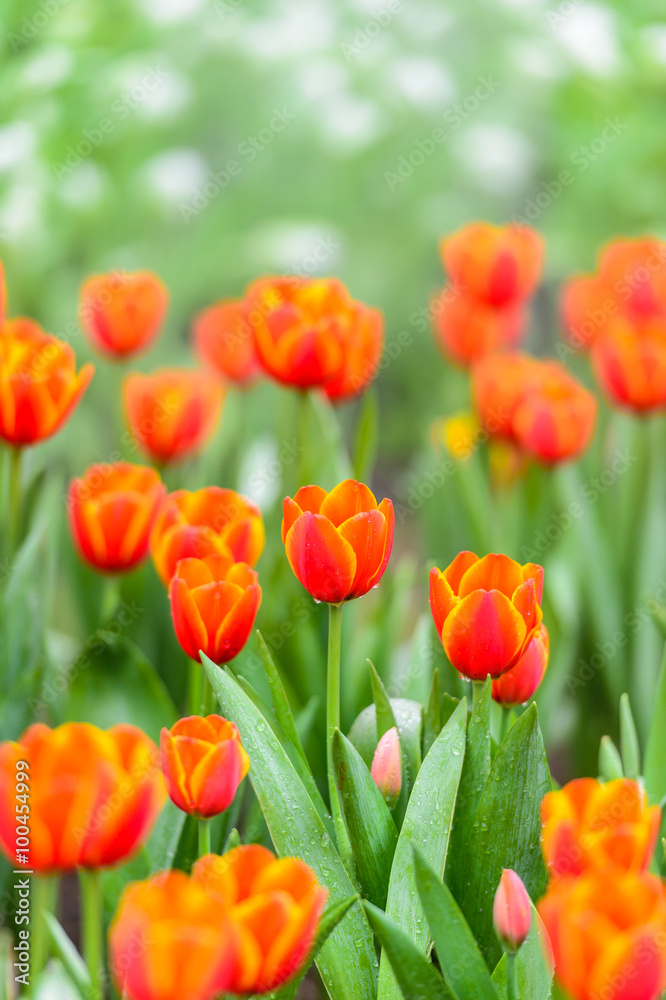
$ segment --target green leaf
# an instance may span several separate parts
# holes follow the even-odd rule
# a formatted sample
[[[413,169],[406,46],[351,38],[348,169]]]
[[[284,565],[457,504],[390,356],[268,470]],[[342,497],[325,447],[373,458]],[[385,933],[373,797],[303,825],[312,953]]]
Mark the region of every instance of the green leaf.
[[[378,742],[387,731],[397,725],[390,700],[378,673],[372,662],[367,660],[370,672],[373,699],[376,710],[376,742]]]
[[[467,715],[467,700],[463,699],[452,717],[436,739],[419,772],[410,798],[395,852],[391,873],[386,911],[388,917],[402,929],[423,955],[427,954],[431,943],[431,939],[417,890],[412,855],[412,842],[418,843],[427,861],[440,876],[444,871],[454,811],[464,758]],[[386,959],[381,956],[378,1000],[393,1000],[399,996],[396,979]]]
[[[420,899],[427,918],[444,979],[456,1000],[497,1000],[497,994],[482,955],[467,923],[449,889],[441,881],[425,860],[419,850],[413,847],[416,883]]]
[[[491,695],[491,679],[487,677],[479,698],[471,713],[467,727],[465,756],[457,798],[446,873],[446,881],[456,899],[460,902],[465,892],[464,870],[472,828],[478,804],[489,774],[491,765],[490,717]]]
[[[257,642],[271,694],[275,714],[287,738],[291,742],[307,765],[307,759],[300,740],[294,719],[279,672],[261,632],[256,629]]]
[[[654,710],[648,735],[644,764],[644,771],[643,775],[649,800],[653,804],[660,803],[666,794],[666,727],[663,722],[666,717],[666,647],[654,699]]]
[[[94,993],[92,982],[86,965],[76,948],[55,916],[48,912],[44,912],[43,916],[55,953],[60,959],[73,984],[83,1000],[90,1000]]]
[[[619,752],[610,737],[606,735],[602,737],[600,742],[599,759],[599,774],[602,780],[608,781],[624,777],[622,762]]]
[[[544,794],[552,787],[539,725],[536,704],[532,704],[515,723],[498,750],[487,782],[480,799],[468,842],[464,878],[466,889],[460,905],[490,968],[497,963],[501,949],[493,928],[492,909],[494,894],[504,868],[511,868],[519,874],[532,898],[538,898],[546,886],[546,872],[540,845],[540,804]]]
[[[356,436],[353,451],[353,460],[354,478],[360,482],[366,482],[370,477],[376,456],[378,439],[379,421],[379,414],[377,396],[375,390],[371,389],[364,394],[360,413],[357,423]]]
[[[299,857],[312,867],[321,883],[328,888],[330,901],[334,904],[354,894],[355,890],[331,838],[281,743],[261,713],[232,677],[204,656],[202,661],[224,716],[236,722],[251,763],[249,775],[278,855]],[[361,1000],[375,1000],[376,961],[371,931],[360,907],[352,907],[319,952],[317,964],[330,995],[336,1000],[351,997]]]
[[[441,977],[427,957],[416,947],[407,935],[380,910],[368,902],[364,902],[363,906],[382,947],[382,956],[387,956],[395,977],[396,985],[393,995],[404,1000],[448,1000],[449,995]]]
[[[532,921],[529,935],[518,952],[516,964],[517,995],[528,1000],[546,1000],[550,997],[553,975],[551,962],[544,943],[547,939],[547,931],[532,904]],[[492,978],[499,1000],[507,1000],[506,975],[506,957],[504,954],[492,973]]]
[[[427,705],[424,715],[423,748],[423,756],[425,757],[440,731],[442,726],[441,711],[441,700],[439,678],[439,670],[436,668],[433,673],[431,687]]]
[[[641,773],[640,748],[636,729],[632,714],[628,695],[624,693],[620,699],[620,744],[624,775],[630,779],[637,780]]]
[[[385,908],[389,878],[398,835],[392,816],[366,765],[355,748],[337,729],[333,739],[333,763],[345,819],[363,893],[369,899],[379,907]]]

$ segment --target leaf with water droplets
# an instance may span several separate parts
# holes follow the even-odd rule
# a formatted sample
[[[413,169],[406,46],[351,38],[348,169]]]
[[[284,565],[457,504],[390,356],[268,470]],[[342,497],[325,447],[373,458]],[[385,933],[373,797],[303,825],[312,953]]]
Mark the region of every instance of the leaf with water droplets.
[[[395,997],[407,1000],[448,1000],[449,994],[440,975],[430,961],[413,943],[407,935],[380,910],[369,903],[363,903],[364,907],[373,928],[383,948],[383,955],[387,956],[396,977],[396,988]]]

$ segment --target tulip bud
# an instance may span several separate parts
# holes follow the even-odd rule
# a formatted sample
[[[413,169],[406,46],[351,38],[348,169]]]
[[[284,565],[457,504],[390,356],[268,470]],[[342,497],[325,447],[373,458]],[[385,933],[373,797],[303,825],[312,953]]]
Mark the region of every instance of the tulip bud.
[[[397,728],[393,727],[382,736],[378,743],[373,760],[371,771],[372,778],[382,794],[389,808],[394,807],[400,794],[402,784],[400,743]]]
[[[505,951],[512,953],[517,952],[529,934],[531,923],[531,909],[530,898],[520,877],[512,869],[503,869],[501,878],[494,897],[493,914],[494,928]]]

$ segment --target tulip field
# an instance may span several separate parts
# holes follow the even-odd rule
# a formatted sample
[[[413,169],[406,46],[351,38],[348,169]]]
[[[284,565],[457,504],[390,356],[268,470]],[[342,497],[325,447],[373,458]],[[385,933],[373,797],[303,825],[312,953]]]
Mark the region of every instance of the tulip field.
[[[134,0],[106,6],[83,0],[10,0],[0,18],[0,103],[7,106],[0,143],[0,1000],[666,1000],[666,424],[666,229],[656,206],[663,204],[663,149],[664,28],[655,11],[587,3],[332,0]]]

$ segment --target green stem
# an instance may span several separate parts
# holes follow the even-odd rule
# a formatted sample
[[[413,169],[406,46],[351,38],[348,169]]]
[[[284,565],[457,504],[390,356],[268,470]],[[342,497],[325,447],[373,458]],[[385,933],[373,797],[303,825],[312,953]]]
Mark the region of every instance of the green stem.
[[[307,460],[308,450],[308,423],[309,419],[308,415],[309,401],[308,393],[305,391],[299,393],[298,402],[298,413],[297,417],[298,427],[297,441],[300,449],[297,466],[298,472],[298,479],[297,488],[308,484],[308,464]]]
[[[81,868],[79,872],[82,910],[82,951],[91,979],[93,990],[101,988],[103,980],[103,902],[100,873],[95,870]]]
[[[211,853],[211,836],[210,821],[205,819],[200,819],[198,822],[198,856],[201,857]]]
[[[516,976],[516,953],[512,953],[506,952],[506,972],[507,994],[507,1000],[518,1000],[518,996]]]
[[[332,750],[333,737],[336,729],[340,728],[340,689],[342,605],[329,604],[328,662],[327,667],[327,703],[326,707],[327,727],[327,758],[328,778],[331,812],[335,830],[338,850],[345,865],[351,865],[351,848],[338,794],[333,765]]]
[[[506,736],[511,726],[512,708],[502,705],[501,708],[501,715],[499,735],[499,744],[501,744]]]
[[[20,538],[21,510],[21,478],[23,449],[18,446],[10,448],[9,461],[9,531],[8,548],[10,560],[14,556],[19,544]]]
[[[120,601],[121,578],[116,575],[110,575],[103,578],[102,583],[102,593],[100,609],[100,626],[104,627],[110,624],[113,618]]]
[[[201,671],[203,675],[203,696],[202,700],[203,704],[202,714],[206,716],[210,714],[215,714],[218,710],[217,700],[211,684],[205,671],[202,666]]]
[[[30,881],[31,905],[32,916],[31,923],[30,952],[31,956],[30,969],[30,982],[29,995],[34,993],[38,978],[44,967],[49,956],[49,937],[44,917],[44,913],[54,913],[58,882],[57,877],[45,877],[33,876]]]
[[[204,691],[204,671],[202,666],[198,661],[190,660],[188,662],[189,673],[188,696],[188,710],[190,715],[200,715],[203,709]]]
[[[472,683],[472,709],[475,710],[482,694],[484,686],[484,681],[478,681],[474,680]]]

